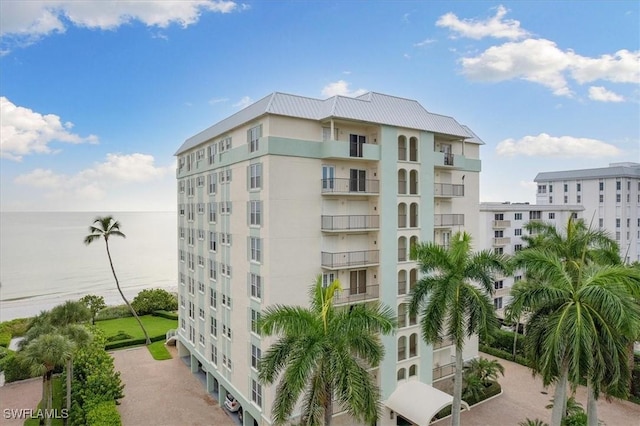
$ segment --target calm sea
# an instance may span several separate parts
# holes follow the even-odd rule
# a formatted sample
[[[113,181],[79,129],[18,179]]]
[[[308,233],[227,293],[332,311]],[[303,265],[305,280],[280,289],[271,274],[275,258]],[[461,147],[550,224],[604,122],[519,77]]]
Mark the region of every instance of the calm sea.
[[[108,304],[121,303],[109,265],[103,240],[96,241],[87,247],[82,241],[89,232],[88,228],[97,216],[103,216],[110,213],[76,212],[1,212],[0,217],[0,321],[34,315],[44,309],[48,309],[68,299],[77,299],[86,294],[103,295]],[[143,288],[163,288],[174,291],[177,287],[177,267],[176,212],[119,212],[110,214],[119,221],[126,238],[112,237],[108,242],[118,278],[126,296],[131,299]]]

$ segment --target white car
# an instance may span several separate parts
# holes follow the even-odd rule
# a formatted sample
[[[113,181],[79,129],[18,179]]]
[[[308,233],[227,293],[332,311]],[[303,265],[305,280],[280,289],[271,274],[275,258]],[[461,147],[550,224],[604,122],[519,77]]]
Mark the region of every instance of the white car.
[[[241,406],[240,403],[236,400],[234,396],[230,394],[227,394],[224,403],[225,408],[229,410],[231,412],[236,412],[238,413],[238,417],[241,421],[242,419],[243,411]]]

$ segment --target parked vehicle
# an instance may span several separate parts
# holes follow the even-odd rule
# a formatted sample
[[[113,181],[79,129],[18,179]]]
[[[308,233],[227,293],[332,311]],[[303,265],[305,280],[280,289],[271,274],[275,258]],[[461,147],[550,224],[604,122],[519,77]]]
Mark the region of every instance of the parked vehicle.
[[[241,407],[240,403],[236,400],[234,396],[230,394],[227,394],[225,400],[224,404],[225,408],[232,412],[238,412],[241,408]]]

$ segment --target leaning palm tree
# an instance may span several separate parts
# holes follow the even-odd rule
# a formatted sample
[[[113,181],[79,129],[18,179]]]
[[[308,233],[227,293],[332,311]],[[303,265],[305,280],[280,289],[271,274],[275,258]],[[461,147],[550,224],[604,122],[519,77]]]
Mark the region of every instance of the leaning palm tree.
[[[112,216],[105,216],[103,217],[97,217],[89,228],[90,234],[85,237],[84,242],[87,246],[88,245],[97,240],[104,238],[107,253],[110,266],[116,283],[117,289],[125,303],[140,326],[145,336],[146,342],[148,346],[151,342],[147,332],[137,314],[125,296],[121,289],[113,264],[109,248],[109,238],[112,236],[117,236],[125,238],[125,234],[120,231],[120,225],[118,221],[114,220]]]
[[[302,405],[302,423],[306,425],[331,425],[334,395],[341,407],[355,418],[372,425],[379,416],[379,390],[368,369],[378,366],[384,355],[384,349],[379,334],[391,334],[395,327],[395,316],[391,308],[382,306],[378,303],[357,304],[346,307],[335,307],[333,303],[334,295],[341,290],[339,281],[335,281],[326,287],[322,286],[322,277],[318,277],[315,284],[310,288],[310,308],[276,305],[265,310],[260,319],[259,328],[263,336],[279,335],[279,339],[268,350],[261,360],[259,366],[259,379],[267,385],[279,381],[272,411],[275,424],[282,424],[288,420],[299,399],[304,395]]]
[[[598,422],[595,401],[600,390],[615,386],[629,374],[626,368],[626,346],[630,336],[635,336],[640,325],[640,307],[630,290],[640,282],[640,274],[635,274],[623,265],[611,265],[603,266],[593,263],[565,262],[558,253],[548,249],[538,248],[524,250],[517,255],[518,261],[532,272],[531,279],[516,283],[510,292],[514,302],[528,307],[531,313],[527,326],[525,349],[535,372],[540,374],[545,385],[556,383],[551,425],[559,426],[565,414],[568,383],[577,386],[585,377],[589,390],[588,414],[591,424]]]
[[[44,412],[49,412],[52,408],[53,396],[52,383],[52,379],[54,368],[63,366],[70,359],[75,346],[71,340],[60,334],[44,334],[31,341],[24,349],[24,359],[33,374],[42,375],[43,379],[42,401]],[[51,425],[51,420],[50,416],[45,416],[45,425]]]
[[[453,341],[455,348],[455,360],[454,391],[452,409],[452,425],[459,426],[462,396],[463,362],[462,352],[466,338],[475,334],[488,335],[489,331],[497,325],[494,307],[490,299],[493,292],[494,273],[498,272],[506,274],[508,270],[506,258],[502,255],[486,250],[475,253],[471,251],[471,236],[465,232],[458,232],[452,238],[452,243],[448,248],[444,248],[433,242],[418,244],[411,248],[411,259],[416,260],[423,275],[411,293],[409,310],[412,315],[421,314],[421,330],[423,340],[430,344],[439,343],[445,336]]]

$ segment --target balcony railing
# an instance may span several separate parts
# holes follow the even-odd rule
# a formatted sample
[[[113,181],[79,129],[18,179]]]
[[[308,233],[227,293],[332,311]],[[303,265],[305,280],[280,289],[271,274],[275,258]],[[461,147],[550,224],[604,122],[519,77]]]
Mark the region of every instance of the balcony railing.
[[[509,220],[494,220],[492,223],[492,227],[500,229],[501,228],[507,228],[511,226],[511,221]]]
[[[451,166],[455,165],[454,164],[454,155],[451,153],[444,153],[444,165]]]
[[[464,214],[434,214],[434,226],[439,227],[447,226],[464,225]]]
[[[352,194],[356,193],[369,194],[379,194],[379,180],[342,178],[333,178],[331,179],[322,179],[322,193],[347,193]]]
[[[433,369],[433,381],[435,381],[451,376],[455,373],[455,363],[451,363],[451,364],[442,365]]]
[[[356,230],[379,229],[379,215],[323,215],[321,218],[321,229],[327,231]]]
[[[375,300],[379,298],[379,285],[366,284],[365,288],[354,289],[346,288],[341,292],[337,292],[334,296],[334,304],[346,304],[366,301],[371,300]]]
[[[438,197],[460,197],[464,196],[464,185],[459,184],[434,183],[434,195]]]
[[[434,344],[433,346],[433,350],[438,350],[444,348],[449,347],[453,345],[453,341],[449,338],[444,338],[439,342]]]
[[[338,253],[322,252],[321,255],[321,263],[323,267],[333,269],[346,268],[350,267],[375,265],[379,263],[379,250],[367,250],[364,251],[336,252]]]
[[[504,246],[508,244],[510,244],[511,240],[510,237],[495,237],[497,238],[493,238],[493,245],[496,246]]]

